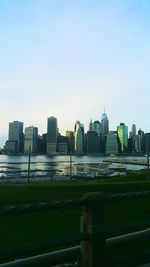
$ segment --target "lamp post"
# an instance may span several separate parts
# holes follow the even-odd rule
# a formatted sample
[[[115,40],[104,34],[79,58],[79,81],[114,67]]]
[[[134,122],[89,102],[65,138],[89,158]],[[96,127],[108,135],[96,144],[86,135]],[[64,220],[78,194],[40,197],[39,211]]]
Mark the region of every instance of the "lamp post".
[[[148,151],[147,154],[147,175],[148,177],[147,177],[149,181],[149,153]]]
[[[31,146],[29,146],[28,157],[28,184],[30,181],[29,182],[30,175],[30,164],[31,150]]]
[[[53,173],[52,164],[52,156],[51,159],[51,183],[52,181],[52,171]]]
[[[72,179],[72,153],[70,153],[70,179]]]
[[[149,165],[149,160],[150,146],[150,133],[146,133],[145,136],[146,151],[147,153],[147,179],[149,180],[150,175],[149,172],[149,168],[150,170]]]

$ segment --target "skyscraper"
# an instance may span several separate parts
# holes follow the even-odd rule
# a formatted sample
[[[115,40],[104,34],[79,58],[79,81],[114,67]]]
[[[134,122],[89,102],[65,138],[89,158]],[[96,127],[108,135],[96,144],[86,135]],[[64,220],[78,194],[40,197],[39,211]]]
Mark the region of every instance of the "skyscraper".
[[[6,151],[9,153],[22,153],[23,151],[24,136],[23,135],[23,122],[15,121],[12,122],[11,123],[10,121],[9,126],[8,141],[6,141]]]
[[[137,144],[138,142],[137,148],[138,146],[138,152],[140,152],[144,151],[144,132],[140,129],[139,129],[137,137],[138,139]]]
[[[75,125],[74,133],[75,141],[75,153],[83,153],[84,141],[84,128],[83,124],[81,124],[78,120]]]
[[[102,113],[101,127],[101,131],[103,136],[106,136],[109,132],[109,122],[106,112],[105,114],[105,110],[103,114]]]
[[[112,131],[110,131],[107,136],[106,143],[106,153],[111,154],[119,153],[118,152],[118,145],[117,136],[116,132]]]
[[[101,141],[102,145],[101,148],[102,152],[106,152],[106,141],[107,135],[109,132],[109,122],[106,112],[105,114],[105,110],[103,114],[102,113],[101,128]]]
[[[25,130],[24,146],[24,153],[28,153],[29,151],[29,147],[32,154],[38,153],[37,152],[38,136],[38,129],[37,127],[29,126],[30,127],[26,127]]]
[[[146,133],[144,134],[145,144],[145,152],[149,154],[150,154],[150,133]]]
[[[132,124],[132,130],[131,130],[129,138],[130,138],[130,147],[131,145],[130,150],[132,152],[136,152],[137,150],[137,142],[136,129],[136,125],[134,124]]]
[[[74,135],[73,131],[66,131],[66,136],[68,140],[68,151],[69,153],[73,153],[74,151]]]
[[[96,131],[98,135],[99,136],[100,136],[102,131],[101,128],[101,123],[98,121],[94,121],[94,131]]]
[[[90,153],[95,153],[95,154],[100,152],[100,139],[96,131],[88,131],[87,134],[87,151],[86,149],[87,153],[92,154]]]
[[[94,131],[94,125],[92,121],[92,120],[91,118],[89,125],[89,131]]]
[[[57,137],[58,133],[57,124],[57,119],[54,117],[52,116],[48,118],[47,123],[47,154],[53,154],[57,152]]]
[[[126,152],[128,147],[128,125],[127,127],[124,123],[120,123],[119,127],[118,125],[117,127],[117,131],[118,137],[120,142],[121,152]]]

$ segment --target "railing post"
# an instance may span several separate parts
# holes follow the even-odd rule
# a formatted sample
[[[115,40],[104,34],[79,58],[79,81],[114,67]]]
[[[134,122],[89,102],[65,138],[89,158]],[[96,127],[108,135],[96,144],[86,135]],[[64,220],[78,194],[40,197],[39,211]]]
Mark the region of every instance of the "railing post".
[[[29,182],[30,175],[30,164],[31,150],[31,146],[29,146],[28,159],[28,184],[30,181]]]
[[[82,266],[85,267],[99,267],[104,266],[104,258],[105,236],[104,225],[105,221],[104,206],[104,198],[102,194],[100,193],[89,193],[91,194],[86,194],[83,200],[83,212],[81,218],[81,233],[85,233],[88,234],[88,240],[82,241],[81,242],[81,248]]]

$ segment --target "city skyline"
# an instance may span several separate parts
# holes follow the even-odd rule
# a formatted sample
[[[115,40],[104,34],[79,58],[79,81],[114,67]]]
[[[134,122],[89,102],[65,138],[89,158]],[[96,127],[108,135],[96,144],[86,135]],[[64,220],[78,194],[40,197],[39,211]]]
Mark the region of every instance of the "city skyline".
[[[126,125],[127,129],[127,135],[129,139],[132,132],[135,136],[138,132],[139,131],[143,131],[143,133],[148,133],[143,130],[145,129],[137,128],[136,124],[133,123],[131,128],[123,122],[120,122],[114,129],[110,129],[109,124],[110,126],[110,121],[108,116],[104,109],[104,111],[98,120],[94,120],[90,119],[86,130],[84,123],[80,122],[82,121],[77,120],[74,123],[74,127],[71,129],[65,129],[65,133],[62,133],[59,129],[59,123],[56,117],[52,116],[48,118],[47,119],[47,130],[44,132],[40,133],[39,134],[38,129],[39,128],[34,125],[24,125],[23,121],[21,122],[17,120],[8,123],[8,134],[7,139],[10,140],[14,140],[16,139],[12,136],[15,134],[16,136],[16,130],[17,132],[20,127],[23,134],[24,132],[24,136],[27,130],[27,135],[28,135],[28,131],[30,132],[32,128],[36,129],[36,131],[39,137],[45,135],[46,133],[47,137],[47,142],[52,144],[56,143],[57,136],[67,136],[67,132],[70,131],[74,134],[74,138],[76,134],[76,129],[79,124],[83,130],[84,134],[88,133],[88,131],[93,131],[98,133],[98,136],[100,132],[102,136],[107,136],[109,132],[110,133],[115,132],[113,133],[118,132],[118,127],[120,127],[120,125]],[[11,127],[15,129],[10,133],[10,129]],[[52,131],[49,136],[50,129],[53,129],[53,126],[55,130],[52,130]]]
[[[59,131],[57,118],[53,116],[47,118],[47,132],[42,134],[43,135],[38,135],[38,128],[34,126],[30,126],[23,128],[23,122],[18,121],[14,121],[9,123],[9,132],[8,139],[5,144],[3,152],[7,154],[16,154],[21,153],[28,154],[30,150],[31,154],[42,154],[53,155],[59,153],[67,154],[70,153],[81,154],[85,153],[90,154],[106,153],[110,154],[123,153],[145,153],[147,148],[147,144],[150,133],[145,133],[141,129],[136,131],[136,125],[132,123],[132,128],[129,132],[128,126],[124,123],[120,123],[114,131],[109,131],[109,120],[107,114],[103,112],[101,121],[94,121],[90,120],[89,126],[87,133],[84,128],[84,124],[77,120],[74,127],[71,131],[67,130],[65,136],[60,133]]]
[[[102,124],[103,119],[106,117],[108,120],[109,125],[108,127],[110,128],[109,130],[108,132],[117,131],[117,127],[122,123],[124,124],[125,123],[128,127],[128,137],[131,130],[132,132],[132,128],[134,124],[136,128],[136,131],[140,130],[144,131],[144,133],[150,132],[150,128],[149,131],[146,131],[140,127],[137,127],[136,123],[131,123],[131,127],[125,122],[122,121],[120,122],[112,129],[110,127],[111,123],[111,122],[108,115],[104,109],[103,113],[99,117],[99,119],[92,120],[94,119],[89,119],[88,123],[85,128],[85,126],[84,122],[79,121],[81,120],[77,120],[74,122],[72,122],[73,126],[72,128],[68,128],[63,131],[65,132],[61,132],[60,130],[59,123],[60,123],[58,120],[58,125],[57,125],[59,133],[59,134],[66,135],[67,130],[68,131],[70,131],[74,132],[75,126],[78,121],[83,125],[85,133],[89,131],[90,129],[90,124],[98,121]],[[9,129],[7,126],[7,132],[8,132],[6,136],[0,140],[0,147],[1,149],[4,145],[9,136]],[[29,125],[25,125],[23,121],[20,122],[23,123],[23,131],[24,133],[26,128],[34,127],[38,129],[39,130],[37,126],[34,123]],[[46,130],[44,132],[40,132],[38,131],[39,136],[43,136],[42,135],[47,133],[47,122],[48,118],[45,121],[45,128]],[[20,121],[18,120],[13,120],[13,122],[18,122]],[[12,123],[12,122],[8,122],[8,126]]]
[[[47,131],[46,119],[53,114],[58,120],[59,129],[62,134],[67,130],[72,130],[77,119],[84,124],[87,132],[90,119],[99,121],[105,107],[110,123],[110,130],[115,130],[119,122],[124,122],[131,130],[132,124],[136,124],[137,129],[141,128],[144,132],[150,132],[149,116],[150,82],[149,76],[150,70],[150,20],[149,16],[150,10],[150,2],[137,0],[90,1],[80,0],[75,1],[65,0],[52,1],[44,0],[28,0],[24,1],[14,0],[1,0],[0,5],[0,32],[1,36],[0,49],[1,53],[0,74],[0,105],[1,109],[0,122],[0,147],[3,146],[8,136],[8,123],[14,120],[23,121],[25,126],[35,125],[39,130],[39,135]]]

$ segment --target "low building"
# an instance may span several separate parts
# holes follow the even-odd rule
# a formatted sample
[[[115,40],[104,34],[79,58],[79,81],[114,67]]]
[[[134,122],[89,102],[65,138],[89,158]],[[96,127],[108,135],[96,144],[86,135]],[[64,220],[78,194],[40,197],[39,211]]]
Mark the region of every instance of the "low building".
[[[68,152],[68,144],[66,143],[58,143],[58,153],[62,153],[67,154]]]
[[[5,144],[4,151],[9,154],[16,154],[17,152],[17,141],[11,141],[7,140]]]

